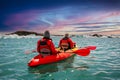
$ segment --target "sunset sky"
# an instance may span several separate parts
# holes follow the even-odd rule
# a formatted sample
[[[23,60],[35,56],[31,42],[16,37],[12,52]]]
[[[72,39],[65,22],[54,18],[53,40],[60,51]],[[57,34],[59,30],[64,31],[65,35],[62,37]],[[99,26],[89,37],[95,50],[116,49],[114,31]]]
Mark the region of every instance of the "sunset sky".
[[[53,34],[59,34],[66,33],[77,34],[93,32],[98,32],[109,31],[120,30],[120,0],[0,0],[0,32],[12,32],[20,30],[25,30],[29,31],[42,32],[46,30],[51,30],[49,31]]]

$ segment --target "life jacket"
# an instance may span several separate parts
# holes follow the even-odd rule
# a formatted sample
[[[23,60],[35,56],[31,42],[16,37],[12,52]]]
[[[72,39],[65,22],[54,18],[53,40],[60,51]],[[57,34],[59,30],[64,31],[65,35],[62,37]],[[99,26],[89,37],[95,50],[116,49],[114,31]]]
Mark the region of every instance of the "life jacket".
[[[67,39],[63,39],[62,38],[61,43],[60,45],[61,49],[65,50],[70,49],[70,44]]]
[[[43,39],[41,40],[40,41],[39,48],[39,52],[44,56],[51,55],[51,52],[49,40]]]

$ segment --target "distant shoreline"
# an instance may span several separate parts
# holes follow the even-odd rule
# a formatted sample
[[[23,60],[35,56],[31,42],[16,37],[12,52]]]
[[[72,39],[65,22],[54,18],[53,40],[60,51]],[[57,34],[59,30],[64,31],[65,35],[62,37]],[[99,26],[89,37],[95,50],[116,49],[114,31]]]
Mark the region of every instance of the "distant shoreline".
[[[120,30],[115,30],[113,31],[107,31],[95,32],[81,33],[77,32],[77,34],[76,33],[72,34],[71,33],[69,34],[74,36],[75,35],[93,35],[95,34],[102,35],[108,35],[106,36],[110,35],[108,36],[113,35],[120,35]],[[43,36],[43,33],[39,33],[30,31],[24,31],[20,30],[22,31],[9,32],[5,32],[7,33],[0,32],[0,34],[7,35],[16,34],[20,36],[24,36],[33,34],[34,35]],[[59,33],[55,34],[51,34],[51,35],[56,36],[63,36],[63,34],[57,34]]]
[[[43,33],[39,33],[30,31],[16,31],[14,32],[13,32],[5,34],[6,35],[11,35],[15,34],[19,36],[25,36],[30,35],[43,36]],[[57,35],[54,34],[53,36],[64,36],[60,34],[60,35],[55,34]]]
[[[92,33],[82,34],[77,35],[76,33],[76,35],[74,34],[75,35],[70,34],[70,37],[75,37],[73,36],[77,37],[81,36],[84,37],[88,37],[86,38],[91,37],[98,38],[96,37],[101,38],[120,38],[120,32],[118,29],[117,31],[113,31],[103,32],[96,32]],[[32,38],[36,37],[43,36],[43,33],[40,33],[28,31],[18,31],[14,32],[3,35],[0,34],[0,38],[4,37],[7,38],[11,37],[13,38],[17,37],[18,38],[33,37]],[[64,36],[62,34],[58,35],[57,34],[55,35],[51,34],[51,36]],[[115,34],[110,34],[110,33],[114,33]],[[109,33],[109,34],[108,35],[108,33]],[[116,33],[117,33],[117,34],[116,35]]]
[[[95,34],[108,35],[120,35],[120,30],[115,30],[113,31],[107,31],[95,32],[89,34]]]

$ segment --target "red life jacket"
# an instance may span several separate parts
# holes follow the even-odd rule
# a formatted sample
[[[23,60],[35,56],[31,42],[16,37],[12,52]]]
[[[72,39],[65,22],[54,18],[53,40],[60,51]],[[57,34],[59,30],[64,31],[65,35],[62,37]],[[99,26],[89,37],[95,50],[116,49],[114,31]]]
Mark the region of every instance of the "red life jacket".
[[[39,52],[43,55],[50,55],[51,53],[50,45],[50,41],[45,39],[41,39],[43,40],[40,40],[39,48]]]
[[[62,50],[63,49],[66,50],[70,48],[70,44],[67,39],[62,39],[61,42],[60,46]]]

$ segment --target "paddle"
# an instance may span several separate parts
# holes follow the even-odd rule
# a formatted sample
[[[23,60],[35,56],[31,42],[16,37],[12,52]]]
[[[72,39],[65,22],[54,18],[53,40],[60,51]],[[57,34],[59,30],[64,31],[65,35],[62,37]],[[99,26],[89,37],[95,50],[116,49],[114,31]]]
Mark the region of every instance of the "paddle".
[[[76,54],[77,54],[81,56],[88,56],[90,54],[90,50],[86,48],[82,48],[80,49],[72,52]]]
[[[23,53],[28,54],[35,52],[38,52],[35,50],[27,50]]]
[[[86,46],[88,47],[84,47],[91,50],[95,50],[96,48],[96,46]]]
[[[81,56],[88,56],[90,54],[90,50],[95,50],[96,48],[96,46],[86,46],[88,47],[81,48],[77,50],[72,52],[73,53],[77,54]],[[31,50],[33,51],[26,51],[25,54],[29,54],[34,52],[38,52],[35,50]]]
[[[88,47],[81,48],[75,51],[71,52],[70,53],[74,53],[79,55],[82,56],[88,56],[90,54],[90,50],[95,50],[96,48],[96,46],[86,46]],[[69,53],[69,51],[67,52]]]

